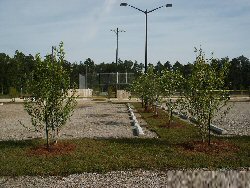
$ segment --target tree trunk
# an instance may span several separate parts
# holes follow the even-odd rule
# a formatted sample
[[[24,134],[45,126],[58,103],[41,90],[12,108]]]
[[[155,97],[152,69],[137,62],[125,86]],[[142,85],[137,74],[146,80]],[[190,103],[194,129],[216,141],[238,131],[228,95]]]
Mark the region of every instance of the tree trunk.
[[[211,115],[209,112],[208,125],[209,131],[209,135],[208,135],[209,137],[208,142],[209,147],[211,143],[211,124],[210,126],[211,122]]]
[[[48,151],[49,149],[49,136],[48,123],[48,118],[46,113],[45,115],[45,126],[46,140],[46,145]]]
[[[144,108],[145,112],[148,112],[148,105],[149,104],[145,103]]]
[[[49,133],[47,121],[46,124],[46,142],[47,150],[49,150],[49,134],[47,133]]]
[[[144,102],[144,106],[145,112],[148,112],[148,99],[145,99]]]
[[[172,119],[172,110],[170,110],[169,113],[169,120],[168,124],[171,125]]]
[[[208,137],[209,135],[208,143],[209,147],[211,143],[211,124],[210,126],[211,122],[211,102],[210,100],[210,104],[209,109],[210,107],[209,112],[208,123],[209,134]]]

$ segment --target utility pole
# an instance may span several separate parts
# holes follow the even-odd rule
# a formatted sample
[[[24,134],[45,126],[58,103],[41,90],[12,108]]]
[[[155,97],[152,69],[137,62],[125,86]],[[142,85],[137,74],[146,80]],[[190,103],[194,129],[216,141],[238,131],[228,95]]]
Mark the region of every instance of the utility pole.
[[[111,29],[111,31],[113,31],[116,35],[117,46],[116,49],[116,71],[117,69],[116,76],[116,95],[117,93],[119,80],[117,79],[119,79],[118,76],[118,56],[119,42],[119,32],[127,32],[124,30],[119,30],[119,28],[117,28],[114,30]]]
[[[116,55],[116,65],[118,68],[118,56],[119,42],[119,33],[122,32],[127,32],[124,30],[119,30],[119,28],[117,28],[114,30],[111,29],[111,31],[113,31],[116,35],[117,42]]]

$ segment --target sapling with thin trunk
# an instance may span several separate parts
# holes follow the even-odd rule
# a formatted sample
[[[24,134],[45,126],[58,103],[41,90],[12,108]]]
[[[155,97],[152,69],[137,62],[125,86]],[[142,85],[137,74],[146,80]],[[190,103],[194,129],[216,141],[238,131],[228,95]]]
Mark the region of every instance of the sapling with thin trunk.
[[[46,142],[47,148],[49,148],[49,138],[52,138],[56,143],[59,130],[64,126],[72,114],[73,111],[76,104],[75,93],[75,89],[71,89],[70,78],[70,73],[63,68],[64,61],[64,56],[63,43],[61,42],[58,49],[55,50],[55,56],[47,56],[43,61],[39,55],[36,56],[36,63],[34,71],[31,74],[32,78],[28,81],[27,86],[27,90],[31,97],[26,98],[24,105],[25,109],[31,117],[31,121],[36,130],[39,131],[45,132]]]
[[[227,101],[229,100],[227,91],[225,89],[225,77],[228,71],[228,64],[226,61],[223,65],[219,70],[214,68],[215,67],[210,65],[213,59],[206,59],[202,49],[195,51],[198,53],[194,64],[194,68],[190,77],[186,81],[184,85],[185,89],[183,93],[184,97],[184,101],[186,104],[186,109],[189,113],[195,119],[200,130],[201,135],[204,142],[208,136],[208,143],[210,144],[211,140],[210,138],[211,134],[210,133],[210,129],[211,121],[216,114],[222,107],[226,105]]]

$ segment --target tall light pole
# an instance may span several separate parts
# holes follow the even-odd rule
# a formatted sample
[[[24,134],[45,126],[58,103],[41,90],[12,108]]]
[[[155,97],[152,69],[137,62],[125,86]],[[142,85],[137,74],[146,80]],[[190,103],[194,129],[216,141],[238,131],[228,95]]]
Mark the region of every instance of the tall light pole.
[[[148,28],[147,23],[147,19],[148,13],[150,13],[161,8],[166,7],[172,7],[172,4],[167,4],[156,8],[149,11],[147,9],[144,11],[127,3],[121,3],[120,6],[128,6],[133,8],[145,14],[146,18],[146,32],[145,47],[145,73],[147,73],[147,64],[148,66],[147,59],[147,32]]]
[[[116,93],[118,89],[118,56],[119,42],[119,33],[122,32],[127,32],[124,30],[119,30],[119,28],[114,29],[116,30],[112,29],[110,30],[116,34],[117,41],[116,54],[116,67],[117,71],[116,76],[117,77],[116,80],[117,80],[116,83]]]

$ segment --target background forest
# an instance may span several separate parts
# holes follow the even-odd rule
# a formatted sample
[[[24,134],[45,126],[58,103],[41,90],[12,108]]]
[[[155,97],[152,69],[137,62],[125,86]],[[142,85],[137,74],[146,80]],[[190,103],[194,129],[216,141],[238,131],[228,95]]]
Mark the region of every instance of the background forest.
[[[26,55],[20,51],[16,51],[14,56],[12,57],[4,53],[0,53],[0,95],[7,95],[11,93],[18,95],[22,95],[26,93],[25,84],[27,80],[32,78],[31,72],[36,67],[37,63],[34,56],[30,54]],[[97,75],[100,73],[117,73],[115,72],[124,73],[134,73],[134,78],[142,74],[144,69],[144,64],[136,61],[126,60],[119,60],[117,66],[115,62],[109,63],[104,62],[97,65],[92,59],[88,58],[83,62],[74,62],[64,61],[63,65],[66,70],[70,71],[70,80],[72,85],[75,83],[78,88],[79,82],[79,74],[85,75],[87,71],[88,77],[88,87],[94,89],[98,81],[90,79],[96,77],[91,77],[91,75]],[[216,65],[222,66],[225,62],[229,61],[230,65],[229,69],[229,73],[226,79],[226,85],[227,89],[234,90],[249,90],[250,82],[250,63],[249,59],[243,56],[239,56],[230,60],[227,57],[213,60]],[[179,70],[186,79],[190,74],[193,68],[193,63],[181,64],[179,61],[172,63],[168,61],[163,63],[159,61],[154,65],[154,71],[160,74],[164,70]],[[49,54],[46,58],[51,58]]]

